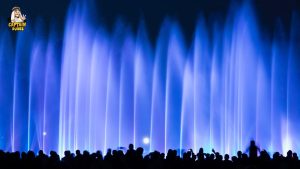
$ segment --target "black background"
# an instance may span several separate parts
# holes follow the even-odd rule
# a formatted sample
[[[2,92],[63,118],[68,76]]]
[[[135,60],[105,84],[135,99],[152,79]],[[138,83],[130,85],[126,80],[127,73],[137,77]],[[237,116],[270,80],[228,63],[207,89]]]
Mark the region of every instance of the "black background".
[[[141,20],[145,21],[146,26],[150,36],[152,39],[156,37],[162,23],[166,17],[175,18],[179,23],[187,38],[191,37],[194,31],[197,19],[200,15],[205,17],[207,22],[219,20],[221,23],[225,21],[230,7],[234,4],[238,5],[247,1],[235,0],[236,1],[225,0],[97,0],[95,4],[97,18],[110,30],[112,30],[116,21],[120,18],[132,27],[135,31]],[[7,18],[10,17],[11,10],[13,6],[20,6],[24,15],[25,13],[28,20],[33,23],[37,20],[42,20],[42,21],[46,27],[54,23],[58,25],[57,29],[62,32],[67,11],[71,0],[49,0],[45,1],[41,0],[0,0],[0,22],[7,22]],[[280,21],[284,26],[284,30],[288,32],[290,28],[292,15],[294,12],[299,13],[300,9],[300,0],[248,0],[253,6],[259,25],[265,34],[272,33],[277,22]]]

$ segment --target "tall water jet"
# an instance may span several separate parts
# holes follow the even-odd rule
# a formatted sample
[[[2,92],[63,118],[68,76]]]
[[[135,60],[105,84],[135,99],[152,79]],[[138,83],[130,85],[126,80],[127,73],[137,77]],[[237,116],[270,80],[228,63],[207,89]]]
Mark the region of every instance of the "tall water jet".
[[[0,79],[1,83],[0,88],[0,107],[1,111],[0,116],[0,123],[3,124],[0,128],[0,148],[6,150],[10,150],[11,148],[11,128],[13,105],[13,98],[14,70],[14,59],[15,61],[13,43],[11,39],[8,37],[10,36],[8,31],[3,31],[2,33],[1,31],[0,46]],[[0,25],[1,29],[5,26]]]

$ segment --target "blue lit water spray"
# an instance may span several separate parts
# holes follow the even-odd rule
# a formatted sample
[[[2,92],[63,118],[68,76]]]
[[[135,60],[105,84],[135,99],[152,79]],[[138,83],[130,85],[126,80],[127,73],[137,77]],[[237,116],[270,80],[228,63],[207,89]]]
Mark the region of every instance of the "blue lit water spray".
[[[43,149],[47,152],[55,150],[62,154],[65,149],[73,151],[77,149],[93,151],[100,150],[104,151],[108,148],[126,147],[129,143],[146,148],[145,152],[157,150],[165,152],[169,149],[197,149],[201,147],[210,152],[211,148],[222,153],[232,154],[239,150],[245,150],[251,139],[255,139],[261,146],[271,152],[276,151],[285,152],[289,149],[300,151],[299,134],[297,130],[300,126],[300,93],[298,87],[300,83],[299,34],[296,30],[299,23],[299,16],[294,14],[290,34],[282,38],[280,30],[275,32],[273,40],[263,39],[251,7],[246,4],[237,9],[229,15],[227,23],[221,27],[216,26],[209,31],[204,18],[199,18],[191,45],[185,44],[182,31],[176,21],[166,19],[162,26],[154,47],[150,42],[145,26],[142,21],[136,34],[132,32],[125,23],[116,24],[114,33],[108,33],[102,26],[96,27],[88,21],[89,9],[88,4],[72,3],[66,21],[62,49],[58,48],[57,35],[44,37],[33,27],[28,26],[25,32],[18,33],[16,42],[13,41],[9,30],[0,33],[0,109],[0,148],[9,151],[22,151]],[[208,36],[208,32],[212,32],[212,36]]]

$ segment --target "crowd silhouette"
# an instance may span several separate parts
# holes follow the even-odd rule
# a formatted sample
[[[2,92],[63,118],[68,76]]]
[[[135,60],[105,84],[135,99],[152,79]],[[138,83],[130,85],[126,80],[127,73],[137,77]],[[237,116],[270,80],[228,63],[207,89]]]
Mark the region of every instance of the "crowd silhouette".
[[[178,154],[176,150],[168,150],[166,155],[157,151],[152,152],[144,156],[144,150],[140,147],[134,150],[134,146],[130,144],[127,151],[115,150],[108,149],[107,153],[103,156],[100,151],[91,154],[87,151],[83,151],[82,154],[78,149],[74,154],[69,151],[64,151],[64,157],[60,158],[56,152],[51,151],[49,156],[42,151],[39,151],[37,155],[32,151],[24,152],[5,152],[0,150],[0,168],[3,169],[79,169],[272,169],[300,169],[300,163],[297,154],[289,150],[285,156],[277,152],[271,157],[266,150],[260,150],[256,145],[254,141],[251,141],[249,148],[246,150],[249,154],[238,151],[236,155],[231,157],[228,154],[222,155],[214,150],[210,153],[205,153],[202,147],[198,152],[194,154],[193,149],[183,153],[181,158]]]

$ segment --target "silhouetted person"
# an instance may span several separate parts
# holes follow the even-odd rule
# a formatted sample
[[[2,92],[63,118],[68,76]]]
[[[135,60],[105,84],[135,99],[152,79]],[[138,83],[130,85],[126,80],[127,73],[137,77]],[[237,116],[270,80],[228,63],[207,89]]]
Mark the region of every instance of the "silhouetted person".
[[[46,168],[48,164],[47,165],[48,157],[48,156],[44,154],[43,150],[40,150],[37,157],[36,156],[37,166],[39,168]]]
[[[297,161],[299,160],[297,153],[293,153],[293,159]]]
[[[260,150],[258,146],[256,145],[254,140],[251,140],[249,148],[246,150],[249,151],[249,158],[252,159],[256,159],[257,158],[257,154]]]
[[[73,168],[74,158],[71,153],[70,151],[65,151],[64,154],[65,155],[62,159],[62,164],[65,169],[69,169]]]
[[[227,154],[225,154],[224,159],[223,166],[224,164],[223,168],[225,169],[229,169],[233,168],[232,161],[230,161],[230,156]]]

